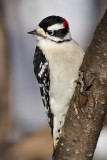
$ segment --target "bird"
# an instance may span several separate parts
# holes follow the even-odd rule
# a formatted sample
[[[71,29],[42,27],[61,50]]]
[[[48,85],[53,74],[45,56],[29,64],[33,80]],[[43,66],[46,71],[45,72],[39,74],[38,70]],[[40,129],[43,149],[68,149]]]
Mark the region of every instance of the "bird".
[[[62,135],[62,129],[65,122],[66,117],[70,102],[72,98],[77,84],[77,80],[79,79],[79,70],[83,60],[85,53],[83,50],[76,41],[72,39],[70,31],[70,29],[68,21],[64,18],[59,16],[53,15],[52,15],[43,19],[36,28],[33,31],[27,32],[36,36],[36,47],[33,61],[34,67],[34,72],[38,82],[45,110],[48,118],[48,122],[50,126],[52,135],[53,136],[53,140],[54,150],[57,147],[59,140]]]

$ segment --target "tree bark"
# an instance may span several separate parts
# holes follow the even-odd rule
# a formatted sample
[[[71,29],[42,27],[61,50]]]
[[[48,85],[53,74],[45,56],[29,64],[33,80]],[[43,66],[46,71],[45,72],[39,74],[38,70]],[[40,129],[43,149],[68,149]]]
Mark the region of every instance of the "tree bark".
[[[93,39],[88,49],[87,50],[80,70],[83,71],[84,90],[82,94],[80,92],[80,85],[78,84],[75,91],[74,95],[70,103],[70,105],[66,119],[63,129],[63,134],[59,141],[58,147],[57,148],[53,156],[53,160],[92,160],[93,156],[96,146],[99,135],[103,125],[103,122],[107,113],[107,9],[101,21],[97,27],[94,34]]]

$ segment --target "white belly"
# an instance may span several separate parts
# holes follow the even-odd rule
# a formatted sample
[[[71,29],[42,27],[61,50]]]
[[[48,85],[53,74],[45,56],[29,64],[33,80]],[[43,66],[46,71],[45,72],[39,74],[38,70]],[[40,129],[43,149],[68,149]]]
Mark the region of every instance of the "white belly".
[[[61,112],[65,113],[67,112],[70,100],[72,98],[76,85],[75,81],[78,79],[78,72],[81,64],[83,60],[84,53],[82,49],[80,48],[78,44],[74,43],[76,42],[72,40],[72,41],[65,43],[58,44],[53,42],[50,42],[46,43],[46,41],[42,41],[44,42],[40,44],[40,48],[44,50],[44,53],[49,63],[50,75],[50,92],[49,90],[50,98],[50,103],[51,109],[54,115],[61,114]]]
[[[49,91],[50,97],[50,103],[52,111],[54,115],[60,114],[62,111],[64,115],[65,113],[66,115],[66,111],[67,112],[70,100],[74,92],[76,84],[75,81],[78,77],[78,71],[74,76],[73,73],[74,72],[72,67],[72,63],[67,60],[67,59],[63,57],[60,59],[59,60],[58,57],[53,60],[54,63],[52,63],[53,65],[50,64],[50,93]]]

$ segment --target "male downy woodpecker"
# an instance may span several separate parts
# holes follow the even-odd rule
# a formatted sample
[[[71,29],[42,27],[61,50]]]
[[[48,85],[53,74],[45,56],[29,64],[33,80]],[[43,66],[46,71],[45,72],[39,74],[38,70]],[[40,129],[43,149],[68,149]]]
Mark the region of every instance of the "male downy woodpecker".
[[[53,134],[53,140],[55,149],[57,145],[62,132],[62,128],[64,124],[69,105],[71,99],[75,90],[76,84],[77,79],[78,81],[79,75],[79,69],[82,63],[84,55],[84,52],[80,47],[71,37],[69,26],[68,22],[63,18],[58,16],[49,16],[41,21],[35,30],[27,33],[32,34],[36,34],[37,44],[34,57],[34,71],[38,81],[42,98],[45,108],[46,113],[48,117],[48,121],[51,128],[52,136]]]

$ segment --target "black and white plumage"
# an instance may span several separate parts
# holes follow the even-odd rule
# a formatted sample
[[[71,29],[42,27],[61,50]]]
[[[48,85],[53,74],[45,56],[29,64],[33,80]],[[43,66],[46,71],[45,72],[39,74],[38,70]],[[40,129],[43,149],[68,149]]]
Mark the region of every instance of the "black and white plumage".
[[[76,84],[76,82],[78,78],[79,73],[79,69],[83,60],[84,54],[84,52],[80,47],[71,37],[69,26],[68,22],[63,18],[58,16],[51,16],[42,20],[35,30],[31,32],[28,33],[33,34],[37,35],[36,36],[37,41],[37,45],[34,57],[34,69],[40,88],[41,94],[47,115],[48,115],[48,121],[50,125],[53,135],[53,139],[54,147],[56,147],[58,143],[60,137],[62,133],[62,128],[64,124],[69,105],[71,99],[75,90]]]
[[[48,121],[51,128],[51,131],[53,135],[53,115],[51,111],[50,105],[50,101],[49,92],[50,82],[49,77],[50,79],[49,65],[48,61],[47,61],[45,56],[42,52],[42,50],[38,47],[36,47],[34,58],[33,62],[34,66],[34,71],[38,81],[39,85],[42,98],[44,106],[45,106],[45,110],[48,117]]]

